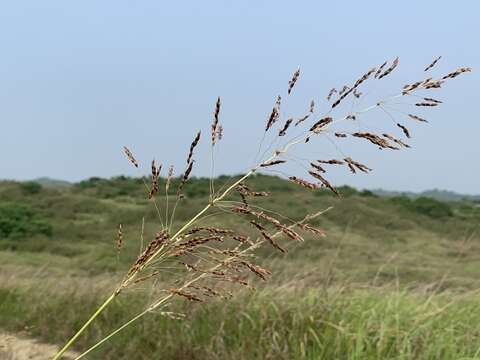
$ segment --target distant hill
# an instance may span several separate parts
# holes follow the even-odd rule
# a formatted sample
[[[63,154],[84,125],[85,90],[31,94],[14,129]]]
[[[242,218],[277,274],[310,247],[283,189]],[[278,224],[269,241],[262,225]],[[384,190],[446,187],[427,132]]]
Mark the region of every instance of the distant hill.
[[[41,177],[39,178],[33,179],[32,181],[40,184],[45,187],[67,187],[73,185],[69,182],[64,180],[54,179],[47,177]]]
[[[441,201],[465,201],[463,200],[472,201],[480,201],[480,195],[470,195],[460,194],[452,191],[442,190],[437,189],[429,190],[418,193],[413,192],[409,192],[389,191],[380,189],[376,189],[371,191],[377,195],[383,197],[388,197],[405,196],[409,198],[414,199],[421,197],[426,197]]]

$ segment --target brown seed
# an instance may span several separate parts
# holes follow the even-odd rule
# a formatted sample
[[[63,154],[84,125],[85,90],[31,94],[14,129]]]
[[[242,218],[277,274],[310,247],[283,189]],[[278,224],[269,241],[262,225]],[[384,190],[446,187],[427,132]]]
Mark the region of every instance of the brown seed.
[[[312,163],[309,164],[315,169],[323,173],[326,173],[326,170],[322,167],[319,165],[312,162]]]
[[[279,118],[280,116],[280,112],[281,96],[277,96],[276,102],[274,107],[273,107],[267,123],[265,131],[268,131]]]
[[[334,159],[330,159],[332,160],[317,160],[318,163],[329,164],[337,165],[341,165],[346,164],[343,161]]]
[[[384,68],[387,64],[387,61],[385,61],[378,69],[375,74],[374,77],[374,78],[378,78],[378,77],[381,73]]]
[[[347,136],[347,135],[343,133],[339,133],[337,132],[333,134],[335,135],[335,136],[339,138],[346,138]]]

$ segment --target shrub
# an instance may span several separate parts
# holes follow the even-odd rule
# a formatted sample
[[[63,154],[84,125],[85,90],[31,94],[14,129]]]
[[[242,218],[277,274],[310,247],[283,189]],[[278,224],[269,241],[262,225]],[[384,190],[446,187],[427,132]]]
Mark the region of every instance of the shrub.
[[[0,239],[5,238],[18,238],[35,235],[39,235],[52,236],[52,226],[38,215],[39,214],[32,209],[24,205],[12,203],[0,204]]]

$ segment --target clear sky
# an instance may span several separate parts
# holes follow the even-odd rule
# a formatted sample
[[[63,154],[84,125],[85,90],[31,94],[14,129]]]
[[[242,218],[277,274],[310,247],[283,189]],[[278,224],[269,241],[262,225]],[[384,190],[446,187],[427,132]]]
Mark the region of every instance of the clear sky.
[[[336,184],[348,183],[360,187],[418,191],[435,187],[465,193],[480,193],[480,148],[479,89],[480,48],[478,44],[479,1],[183,1],[91,1],[15,0],[2,3],[0,14],[0,178],[29,179],[44,176],[75,181],[92,176],[136,175],[121,153],[122,145],[128,145],[142,162],[147,163],[154,157],[160,162],[184,167],[187,149],[196,131],[202,129],[206,140],[216,97],[220,94],[223,104],[221,120],[226,132],[217,152],[217,173],[238,173],[251,164],[276,95],[285,92],[287,80],[299,65],[302,75],[288,103],[282,109],[282,115],[300,115],[312,98],[317,100],[319,114],[329,108],[325,98],[329,89],[352,82],[371,67],[400,56],[400,66],[385,82],[363,90],[372,97],[361,104],[367,106],[383,95],[394,94],[403,84],[425,78],[424,68],[435,56],[444,56],[431,74],[437,76],[461,66],[472,66],[474,72],[458,78],[434,95],[446,102],[428,113],[429,125],[417,125],[395,112],[395,120],[409,125],[413,135],[412,149],[400,152],[379,151],[363,142],[350,148],[338,139],[337,144],[343,152],[375,168],[371,175],[352,176],[346,171],[338,171],[329,177]],[[335,156],[336,146],[319,138],[310,147],[295,154],[296,159]],[[364,129],[396,131],[387,115],[377,111],[363,117],[360,126]],[[208,175],[210,167],[207,142],[205,140],[198,153],[195,175]],[[304,176],[301,166],[289,165],[284,172]],[[353,105],[350,98],[345,106]]]

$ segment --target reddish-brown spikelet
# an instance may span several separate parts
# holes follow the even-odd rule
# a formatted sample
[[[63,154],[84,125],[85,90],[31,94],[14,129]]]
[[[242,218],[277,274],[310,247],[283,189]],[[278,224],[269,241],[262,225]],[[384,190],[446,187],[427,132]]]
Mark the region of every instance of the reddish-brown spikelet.
[[[314,124],[310,129],[309,131],[316,133],[319,133],[324,127],[332,122],[333,122],[333,118],[329,117],[324,117],[326,118],[321,119]]]
[[[365,165],[353,160],[351,157],[348,157],[343,160],[346,162],[352,173],[356,173],[356,169],[360,170],[361,171],[367,173],[372,170],[373,169],[371,169]]]
[[[288,161],[284,160],[273,160],[261,164],[260,167],[268,167],[280,164],[286,163]]]
[[[381,148],[386,148],[396,150],[398,150],[398,148],[391,145],[385,140],[378,136],[374,134],[366,132],[357,132],[352,134],[352,136],[359,138],[363,138],[380,147]]]
[[[309,111],[311,113],[313,113],[315,109],[315,104],[314,100],[311,100]]]
[[[190,146],[190,148],[189,153],[187,159],[187,164],[189,164],[192,160],[193,155],[195,147],[197,146],[200,140],[201,136],[201,131],[199,131]]]
[[[160,230],[156,235],[154,239],[149,243],[147,247],[142,254],[139,255],[139,256],[128,272],[128,276],[129,276],[139,271],[142,266],[152,257],[169,238],[168,232],[165,230]]]
[[[270,114],[269,118],[267,122],[265,131],[268,131],[280,117],[280,112],[281,96],[277,96],[276,102]]]
[[[298,125],[306,120],[310,117],[311,113],[309,114],[308,114],[298,119],[294,126],[298,126]]]
[[[344,161],[333,159],[329,160],[317,160],[318,163],[328,164],[337,165],[343,165],[344,163]]]
[[[326,173],[326,170],[322,167],[319,165],[312,162],[309,164],[315,169],[323,173]]]
[[[293,121],[293,118],[289,118],[285,123],[283,127],[279,132],[279,136],[285,136],[288,129]]]
[[[218,96],[217,101],[215,107],[214,114],[214,118],[211,129],[211,135],[212,145],[213,147],[216,143],[218,139],[219,116],[221,105],[221,100]]]
[[[118,227],[117,238],[116,244],[117,250],[118,251],[120,251],[122,249],[123,245],[123,228],[121,222]]]
[[[130,150],[125,146],[123,148],[125,154],[130,162],[137,168],[139,167],[138,161],[135,158]]]
[[[168,193],[171,182],[173,176],[174,170],[174,166],[170,164],[167,176],[165,185],[165,189],[166,193]]]
[[[438,103],[439,104],[443,103],[442,101],[432,98],[428,97],[424,97],[424,100],[428,102]]]
[[[177,196],[179,196],[185,184],[188,180],[191,173],[193,167],[194,161],[191,161],[188,165],[188,166],[183,175],[181,181],[177,190]]]
[[[407,138],[411,138],[411,136],[409,130],[403,125],[399,123],[397,123],[397,126],[401,129],[402,129],[403,132]]]
[[[454,78],[458,76],[463,73],[467,72],[471,72],[473,70],[469,67],[462,67],[442,77],[441,80],[445,80],[449,78]]]
[[[301,228],[301,229],[312,233],[319,236],[324,237],[326,236],[325,232],[322,230],[312,226],[308,224],[304,224],[298,223],[297,226]]]
[[[388,139],[396,143],[401,146],[406,148],[410,148],[410,146],[401,141],[402,140],[397,139],[391,135],[386,133],[381,136],[383,136]]]
[[[291,79],[288,83],[288,94],[290,94],[298,79],[300,75],[300,69],[298,68],[294,73]]]
[[[335,93],[338,93],[336,89],[334,88],[332,88],[329,92],[327,96],[327,101],[330,101],[332,97]]]
[[[338,196],[340,196],[340,194],[335,187],[334,187],[324,178],[319,174],[312,171],[309,171],[309,174],[313,177],[321,181],[323,185],[329,189],[335,194]]]
[[[132,283],[137,284],[143,282],[155,276],[160,274],[160,271],[154,271],[154,272],[148,275],[138,278]]]
[[[253,220],[251,220],[250,223],[257,229],[258,229],[264,239],[268,241],[273,247],[280,251],[284,253],[286,253],[286,250],[279,246],[274,240],[267,232],[265,228],[260,224]]]
[[[412,119],[417,121],[422,122],[428,123],[428,121],[427,120],[416,115],[410,114],[407,115]]]
[[[154,197],[157,194],[158,190],[158,181],[162,165],[161,165],[157,168],[155,164],[155,160],[152,160],[151,167],[151,188],[148,197],[150,199]]]
[[[170,257],[177,257],[185,254],[192,251],[197,247],[205,244],[211,241],[223,242],[223,237],[215,235],[211,235],[213,236],[197,237],[189,240],[185,242],[179,244],[175,246],[175,251],[170,254]]]
[[[350,87],[346,85],[345,84],[341,90],[340,90],[338,94],[341,96],[342,95],[347,91],[351,88]]]
[[[374,78],[378,78],[378,77],[381,73],[383,69],[384,69],[388,62],[386,60],[378,69],[375,74],[374,77]]]
[[[175,289],[171,289],[170,292],[175,295],[181,296],[185,298],[190,301],[201,302],[203,302],[203,300],[196,295],[192,293],[184,291],[185,290]]]
[[[431,102],[418,102],[420,103],[415,103],[415,106],[420,107],[435,107],[439,105],[439,103]]]
[[[347,136],[347,135],[343,133],[339,133],[337,132],[333,134],[338,138],[346,138]]]
[[[333,103],[331,107],[332,109],[339,105],[343,99],[347,97],[349,94],[353,92],[376,71],[376,68],[372,68],[357,80],[352,88],[347,87],[349,86],[344,86],[340,93],[339,92],[340,97]]]
[[[234,234],[234,231],[229,229],[218,228],[214,227],[195,227],[185,233],[185,236],[194,234],[200,232],[207,232],[215,234],[226,235]]]
[[[436,58],[424,69],[425,72],[429,70],[434,67],[437,63],[442,57],[443,56],[440,56]]]
[[[292,176],[288,179],[292,182],[296,184],[306,188],[312,190],[320,189],[321,187],[320,185],[312,183],[306,180],[293,176]]]
[[[378,79],[381,79],[392,73],[394,69],[398,66],[399,62],[399,58],[397,57],[392,63],[392,65],[383,72],[383,73],[378,76]]]
[[[240,263],[246,267],[253,273],[257,276],[264,281],[266,281],[268,276],[271,275],[271,272],[257,265],[252,264],[246,261],[241,261]]]

